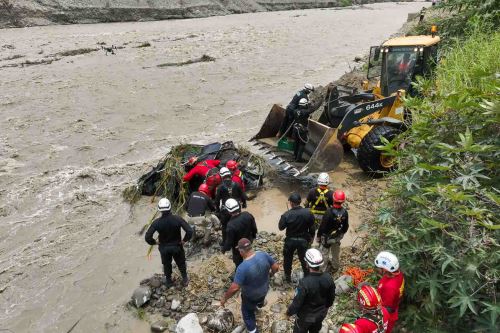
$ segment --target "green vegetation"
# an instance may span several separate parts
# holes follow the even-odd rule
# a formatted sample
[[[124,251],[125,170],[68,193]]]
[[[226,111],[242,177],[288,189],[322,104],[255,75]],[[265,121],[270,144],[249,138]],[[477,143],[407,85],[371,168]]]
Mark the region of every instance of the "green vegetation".
[[[352,4],[352,0],[340,0],[339,6],[340,5],[341,7],[345,7],[353,5]]]
[[[457,1],[443,1],[442,7],[457,11],[451,17],[442,20],[449,24],[440,35],[453,36],[433,78],[419,80],[417,86],[421,96],[407,99],[407,105],[412,112],[413,122],[411,128],[394,142],[383,148],[397,155],[400,170],[392,176],[377,222],[381,235],[372,241],[375,248],[386,247],[398,255],[406,275],[405,296],[400,315],[400,325],[412,332],[498,332],[500,308],[497,302],[500,268],[499,225],[500,207],[499,149],[500,137],[500,32],[495,30],[498,25],[498,7],[493,7],[494,1]],[[404,148],[397,151],[391,149],[404,144]],[[459,28],[459,17],[464,20]]]

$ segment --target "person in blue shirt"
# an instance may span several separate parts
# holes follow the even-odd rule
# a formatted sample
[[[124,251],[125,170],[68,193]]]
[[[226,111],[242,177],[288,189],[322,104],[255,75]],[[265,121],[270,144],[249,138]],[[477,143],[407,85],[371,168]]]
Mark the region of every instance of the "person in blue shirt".
[[[255,312],[257,308],[263,307],[265,298],[269,289],[269,278],[275,274],[278,270],[279,266],[271,256],[265,252],[259,251],[253,251],[251,241],[245,238],[238,240],[238,249],[244,261],[237,267],[233,282],[230,287],[226,292],[220,302],[223,307],[229,298],[231,298],[237,291],[241,290],[241,309],[242,315],[246,328],[249,333],[257,333]]]

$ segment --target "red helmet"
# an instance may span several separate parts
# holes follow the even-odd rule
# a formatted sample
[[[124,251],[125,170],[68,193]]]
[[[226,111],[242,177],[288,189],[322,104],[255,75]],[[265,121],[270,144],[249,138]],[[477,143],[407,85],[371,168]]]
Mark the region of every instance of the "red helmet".
[[[233,171],[238,167],[238,163],[234,160],[230,160],[226,163],[226,166],[229,170]]]
[[[377,290],[373,287],[369,285],[363,285],[359,291],[358,290],[357,299],[358,301],[361,306],[366,309],[371,310],[378,308],[381,303],[381,299],[380,295]]]
[[[190,157],[187,164],[191,166],[195,166],[193,165],[197,162],[198,158],[197,156],[193,156],[191,157]]]
[[[343,324],[340,329],[339,332],[340,333],[362,333],[362,331],[357,325],[353,324]]]
[[[342,203],[345,202],[345,193],[341,190],[336,190],[333,195],[334,202],[338,203]]]
[[[204,193],[208,195],[210,194],[210,192],[209,188],[207,184],[204,183],[199,186],[198,191]]]

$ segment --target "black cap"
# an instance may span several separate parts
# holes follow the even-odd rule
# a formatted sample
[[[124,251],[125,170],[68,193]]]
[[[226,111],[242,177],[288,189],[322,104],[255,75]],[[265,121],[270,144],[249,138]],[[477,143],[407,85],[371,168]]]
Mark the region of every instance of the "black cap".
[[[299,193],[295,192],[291,194],[288,199],[289,201],[296,204],[300,204],[301,202],[301,197]]]

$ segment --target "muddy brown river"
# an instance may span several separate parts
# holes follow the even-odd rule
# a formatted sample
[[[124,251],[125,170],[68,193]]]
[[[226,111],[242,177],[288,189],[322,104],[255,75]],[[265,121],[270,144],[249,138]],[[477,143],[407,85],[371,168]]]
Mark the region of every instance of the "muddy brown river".
[[[233,140],[242,144],[256,131],[273,102],[286,104],[302,83],[326,84],[350,69],[354,56],[365,54],[371,45],[377,45],[397,31],[406,20],[407,13],[419,11],[423,3],[388,3],[341,10],[311,10],[249,14],[171,21],[38,27],[0,30],[0,332],[67,332],[73,327],[72,332],[147,332],[149,327],[123,308],[140,280],[162,270],[156,250],[152,261],[145,260],[146,244],[136,233],[152,214],[155,206],[145,198],[132,208],[121,199],[121,191],[158,160],[171,146],[180,142],[206,143],[217,140]],[[256,216],[260,229],[273,231],[285,206],[286,193],[275,189],[265,193],[248,207]],[[363,196],[363,190],[352,179],[364,179],[354,161],[347,160],[334,175],[334,186],[347,186],[351,197]],[[214,57],[215,61],[182,66],[156,67],[161,64],[183,62],[198,58],[204,54]],[[106,55],[97,43],[116,46],[115,55]],[[352,220],[359,220],[361,207],[352,206]],[[345,170],[353,178],[346,182]],[[150,47],[136,47],[149,41]]]

